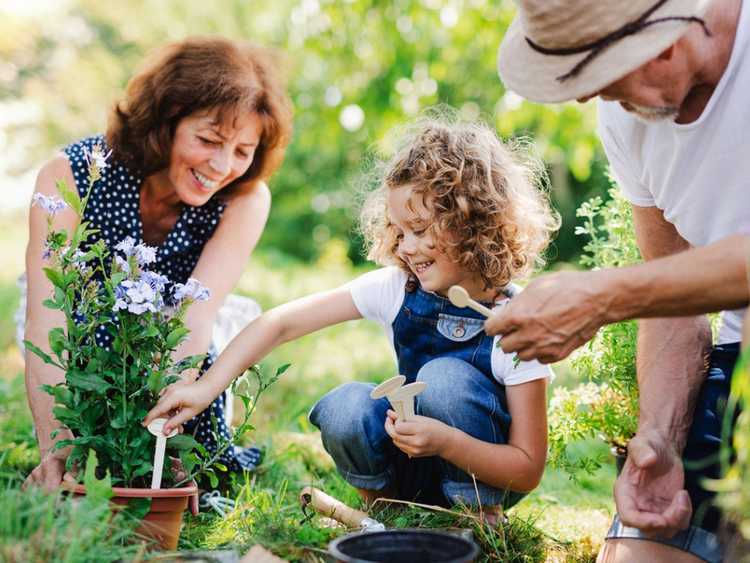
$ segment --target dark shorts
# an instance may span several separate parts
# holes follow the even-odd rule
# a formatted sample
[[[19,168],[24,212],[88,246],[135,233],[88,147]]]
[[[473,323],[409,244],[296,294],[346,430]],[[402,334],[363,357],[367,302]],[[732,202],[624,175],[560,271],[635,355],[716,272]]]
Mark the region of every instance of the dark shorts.
[[[714,347],[710,356],[708,373],[697,400],[692,423],[683,456],[685,471],[685,486],[691,498],[693,515],[690,528],[669,539],[646,538],[638,529],[624,526],[616,516],[606,539],[625,538],[651,540],[687,551],[705,561],[722,562],[721,550],[716,534],[719,527],[721,516],[719,511],[713,504],[715,493],[706,490],[702,485],[704,479],[719,479],[721,471],[719,458],[724,409],[730,390],[731,377],[740,352],[739,342]]]

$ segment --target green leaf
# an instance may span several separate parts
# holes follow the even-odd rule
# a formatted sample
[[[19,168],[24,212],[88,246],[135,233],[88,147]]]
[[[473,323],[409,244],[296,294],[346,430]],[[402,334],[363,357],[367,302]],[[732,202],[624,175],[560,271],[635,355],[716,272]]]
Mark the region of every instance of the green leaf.
[[[127,278],[127,274],[120,272],[113,274],[111,278],[111,283],[114,288]]]
[[[55,310],[63,309],[63,305],[57,302],[50,299],[45,299],[42,303],[44,307]]]
[[[152,502],[152,498],[138,498],[136,499],[131,499],[128,503],[127,508],[123,511],[127,514],[135,521],[142,521],[151,509]]]
[[[171,349],[176,347],[187,335],[190,330],[184,327],[180,327],[171,331],[167,336],[166,341],[167,347]]]
[[[80,198],[76,190],[69,188],[65,180],[59,178],[56,182],[56,187],[64,202],[68,204],[76,213],[79,217],[82,215],[81,202]]]
[[[167,444],[168,448],[173,449],[180,451],[190,451],[199,447],[199,443],[191,436],[186,434],[180,434],[172,438],[168,439]]]
[[[57,421],[66,426],[71,427],[78,427],[81,423],[82,419],[80,413],[63,406],[55,406],[52,411]]]
[[[54,397],[57,404],[70,408],[74,408],[74,397],[70,390],[63,384],[59,384],[54,386],[45,385],[40,386],[41,389]]]
[[[66,289],[64,282],[64,278],[62,274],[53,268],[45,267],[43,270],[45,274],[55,287],[58,287],[64,290]]]
[[[145,328],[138,336],[139,339],[144,339],[158,336],[159,332],[158,328],[152,325]]]
[[[96,471],[98,464],[97,456],[95,450],[89,450],[84,476],[84,485],[86,489],[87,498],[95,501],[100,500],[108,501],[113,495],[110,473],[107,469],[105,477],[101,479],[97,479],[96,475]]]
[[[54,361],[52,357],[28,340],[23,340],[24,344],[26,348],[35,354],[43,360],[45,364],[55,365],[62,368],[58,363]]]
[[[196,454],[182,449],[179,453],[179,457],[182,463],[182,465],[187,474],[191,474],[196,466],[201,462]]]
[[[216,488],[218,485],[218,478],[214,472],[210,470],[207,470],[207,474],[212,488]]]
[[[50,349],[56,354],[58,358],[62,359],[62,357],[67,345],[67,338],[64,329],[60,327],[51,329],[48,336]]]
[[[66,381],[70,389],[71,388],[76,388],[89,391],[98,391],[101,395],[113,387],[100,376],[92,373],[83,373],[76,371],[71,371],[66,374]]]
[[[284,373],[291,367],[291,363],[287,363],[277,368],[276,373],[276,377],[280,376]]]
[[[156,395],[164,386],[164,379],[162,373],[158,370],[153,370],[148,374],[147,384],[149,389],[152,394]]]
[[[127,413],[118,408],[117,413],[112,419],[111,417],[110,423],[111,427],[117,429],[126,428],[128,421]]]

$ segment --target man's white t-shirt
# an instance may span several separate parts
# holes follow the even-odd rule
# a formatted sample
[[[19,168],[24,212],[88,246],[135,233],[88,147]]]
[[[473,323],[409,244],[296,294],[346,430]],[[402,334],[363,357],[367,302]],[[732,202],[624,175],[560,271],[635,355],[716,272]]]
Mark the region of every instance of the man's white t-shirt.
[[[731,58],[723,76],[699,119],[689,124],[678,124],[670,121],[645,123],[627,112],[616,102],[599,102],[599,133],[615,179],[626,198],[635,206],[659,208],[681,236],[693,246],[707,245],[733,234],[747,231],[750,221],[750,56],[747,51],[750,31],[750,2],[743,2]],[[719,344],[740,341],[743,310],[724,312]]]
[[[394,339],[392,324],[396,318],[405,298],[405,286],[409,276],[398,267],[385,267],[364,274],[348,284],[355,305],[363,317],[377,322],[383,327],[392,346]],[[553,376],[550,368],[536,361],[523,361],[514,366],[514,354],[505,354],[497,344],[499,337],[494,338],[491,358],[492,376],[503,385],[516,385],[533,380]]]

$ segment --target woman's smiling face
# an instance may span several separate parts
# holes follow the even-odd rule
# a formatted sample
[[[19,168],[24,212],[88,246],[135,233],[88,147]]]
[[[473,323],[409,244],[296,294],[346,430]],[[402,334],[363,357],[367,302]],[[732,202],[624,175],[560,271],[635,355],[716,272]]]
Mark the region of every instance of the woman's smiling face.
[[[230,184],[245,173],[251,164],[262,133],[262,125],[258,114],[230,116],[223,121],[218,121],[218,109],[207,112],[199,112],[182,119],[175,130],[170,157],[170,162],[166,172],[168,181],[174,188],[180,200],[189,206],[199,206],[204,204],[216,193]]]

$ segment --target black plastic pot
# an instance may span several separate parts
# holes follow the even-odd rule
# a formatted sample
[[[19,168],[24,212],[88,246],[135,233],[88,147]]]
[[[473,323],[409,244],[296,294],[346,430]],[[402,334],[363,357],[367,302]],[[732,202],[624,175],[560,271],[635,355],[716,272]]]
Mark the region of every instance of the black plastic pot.
[[[343,563],[469,563],[475,561],[479,553],[476,543],[457,535],[417,529],[399,529],[376,532],[350,534],[338,538],[329,545],[329,552],[336,561]]]

